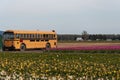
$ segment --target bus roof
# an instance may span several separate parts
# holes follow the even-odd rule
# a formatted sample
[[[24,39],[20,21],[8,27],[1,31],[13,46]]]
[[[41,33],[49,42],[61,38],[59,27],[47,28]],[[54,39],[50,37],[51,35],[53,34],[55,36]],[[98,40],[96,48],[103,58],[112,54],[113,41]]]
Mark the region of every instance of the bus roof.
[[[18,33],[25,34],[35,34],[33,33],[38,34],[36,33],[40,34],[38,33],[47,34],[56,34],[55,30],[49,31],[43,31],[35,30],[37,31],[24,30],[7,30],[4,32],[13,32],[14,34]]]

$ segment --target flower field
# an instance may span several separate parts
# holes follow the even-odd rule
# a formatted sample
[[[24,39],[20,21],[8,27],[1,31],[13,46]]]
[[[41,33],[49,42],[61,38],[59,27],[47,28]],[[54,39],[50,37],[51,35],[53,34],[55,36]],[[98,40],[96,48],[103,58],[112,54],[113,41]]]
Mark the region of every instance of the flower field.
[[[8,52],[10,53],[5,52],[1,52],[3,53],[0,53],[0,80],[120,80],[120,54],[116,53],[88,53],[70,52],[66,53],[62,52],[50,52],[36,53],[30,52],[32,53]]]
[[[88,52],[86,53],[93,52],[105,52],[103,53],[107,52],[111,53],[115,52],[119,52],[120,54],[120,45],[97,45],[93,46],[80,46],[74,47],[76,46],[72,47],[60,47],[51,49],[51,51],[75,51]]]

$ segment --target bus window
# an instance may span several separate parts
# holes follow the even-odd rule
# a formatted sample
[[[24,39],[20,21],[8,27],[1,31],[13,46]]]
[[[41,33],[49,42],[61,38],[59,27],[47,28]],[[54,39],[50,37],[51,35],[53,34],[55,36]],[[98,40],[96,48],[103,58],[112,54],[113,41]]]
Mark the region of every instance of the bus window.
[[[48,38],[48,34],[46,34],[45,38]]]
[[[31,33],[30,35],[30,39],[32,37]]]
[[[31,38],[34,38],[34,34],[31,34]]]
[[[52,34],[49,34],[49,38],[52,39]]]
[[[22,35],[25,37],[23,38],[26,38],[26,34]]]
[[[16,34],[16,36],[15,37],[19,39],[20,37],[21,39],[21,34]]]
[[[19,34],[16,34],[15,37],[18,38],[19,38]]]
[[[24,34],[21,34],[21,38],[24,38],[23,35]]]
[[[18,34],[18,37],[21,38],[21,34]]]
[[[9,32],[10,33],[4,33],[3,36],[4,39],[14,39],[14,34]]]
[[[53,34],[51,34],[51,38],[53,39]]]
[[[22,34],[19,34],[19,37],[22,38]]]
[[[45,34],[43,34],[43,38],[45,38]]]
[[[34,35],[37,37],[35,38],[38,38],[38,34]]]
[[[30,38],[34,38],[34,34],[30,34]]]
[[[39,35],[38,33],[37,38],[40,38],[40,34]]]
[[[43,35],[41,33],[40,38],[43,38]]]
[[[26,37],[29,38],[29,34],[26,34]]]
[[[34,34],[34,38],[37,38],[37,34]]]

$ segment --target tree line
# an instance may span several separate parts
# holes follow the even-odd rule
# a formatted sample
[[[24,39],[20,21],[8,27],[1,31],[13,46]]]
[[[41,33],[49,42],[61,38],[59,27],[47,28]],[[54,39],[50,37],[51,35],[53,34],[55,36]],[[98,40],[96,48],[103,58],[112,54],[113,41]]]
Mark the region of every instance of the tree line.
[[[63,40],[68,41],[69,40],[70,41],[74,41],[78,38],[80,38],[85,41],[88,40],[120,40],[120,34],[83,34],[79,35],[71,34],[58,34],[58,41],[65,41]]]

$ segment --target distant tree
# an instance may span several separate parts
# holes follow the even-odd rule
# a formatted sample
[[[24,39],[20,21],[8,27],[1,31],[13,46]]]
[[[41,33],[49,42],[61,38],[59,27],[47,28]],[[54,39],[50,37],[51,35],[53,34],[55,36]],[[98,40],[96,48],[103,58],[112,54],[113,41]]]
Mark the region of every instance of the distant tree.
[[[84,30],[82,33],[82,39],[86,41],[87,39],[88,41],[89,35],[87,32],[87,31]]]

